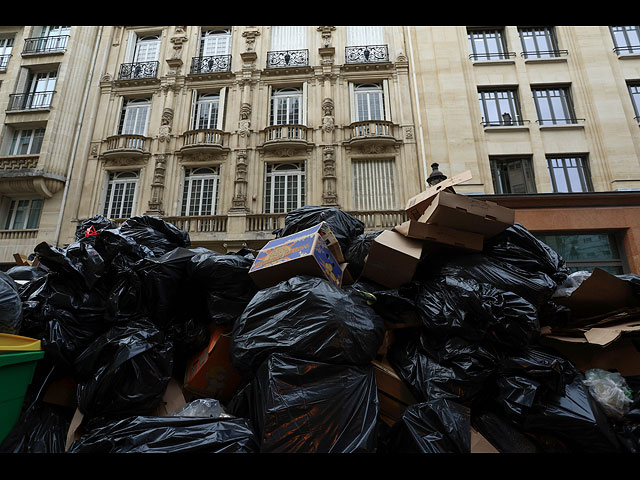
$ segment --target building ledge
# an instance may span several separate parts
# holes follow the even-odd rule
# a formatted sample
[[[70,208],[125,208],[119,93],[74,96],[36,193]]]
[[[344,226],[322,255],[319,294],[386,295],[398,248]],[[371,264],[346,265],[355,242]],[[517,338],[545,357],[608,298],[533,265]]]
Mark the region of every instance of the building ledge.
[[[529,209],[540,208],[577,208],[610,207],[633,207],[640,206],[640,190],[636,191],[617,191],[595,192],[573,193],[546,193],[524,194],[469,194],[469,196],[493,202],[506,207],[513,208],[525,208]]]

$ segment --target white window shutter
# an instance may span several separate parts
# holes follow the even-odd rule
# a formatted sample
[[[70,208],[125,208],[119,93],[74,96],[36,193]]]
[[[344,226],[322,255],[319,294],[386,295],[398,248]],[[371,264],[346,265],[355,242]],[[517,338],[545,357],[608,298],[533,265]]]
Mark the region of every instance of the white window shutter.
[[[308,95],[307,82],[302,83],[302,102],[299,114],[300,118],[300,123],[303,125],[307,125],[307,111]]]
[[[349,84],[349,93],[350,113],[350,117],[351,123],[353,123],[357,121],[357,116],[355,96],[355,87],[354,85],[351,81]]]
[[[136,32],[131,29],[128,33],[127,45],[125,55],[125,63],[132,63],[133,61],[137,38]]]
[[[389,96],[389,88],[388,79],[384,79],[383,82],[383,90],[382,95],[383,93],[384,111],[384,119],[387,121],[391,121],[391,114]]]
[[[223,131],[224,120],[226,93],[227,87],[222,87],[219,93],[218,113],[216,129]]]
[[[306,26],[284,26],[276,25],[271,27],[271,51],[278,51],[304,49],[306,48]]]
[[[347,26],[347,46],[384,45],[384,34],[382,26],[363,26],[360,25],[356,26]]]
[[[196,110],[196,106],[198,98],[198,93],[197,89],[193,89],[192,92],[191,106],[190,117],[190,122],[191,128],[192,130],[197,128]]]
[[[268,109],[267,116],[268,114],[267,123],[269,125],[274,125],[275,123],[275,118],[273,110],[274,106],[274,103],[272,98],[273,92],[272,86],[268,84]]]
[[[122,116],[124,105],[124,97],[120,96],[118,102],[118,104],[116,120],[114,127],[114,135],[116,135],[121,134],[120,129],[120,123]]]

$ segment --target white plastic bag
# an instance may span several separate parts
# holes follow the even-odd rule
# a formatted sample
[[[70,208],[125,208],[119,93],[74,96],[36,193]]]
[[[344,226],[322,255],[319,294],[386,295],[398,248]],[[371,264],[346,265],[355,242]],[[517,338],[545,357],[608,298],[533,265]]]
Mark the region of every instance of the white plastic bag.
[[[233,418],[233,416],[225,412],[224,408],[221,405],[218,400],[209,398],[203,398],[194,400],[184,406],[182,410],[176,414],[177,416],[200,417],[225,418]]]
[[[585,271],[578,271],[569,275],[566,279],[555,291],[552,297],[554,298],[559,297],[569,297],[582,283],[585,280],[591,275],[591,272]]]
[[[590,369],[585,372],[585,379],[584,383],[588,386],[591,394],[601,406],[607,415],[618,419],[624,416],[629,410],[629,406],[633,402],[631,396],[632,392],[625,380],[618,372],[611,372],[601,369]]]

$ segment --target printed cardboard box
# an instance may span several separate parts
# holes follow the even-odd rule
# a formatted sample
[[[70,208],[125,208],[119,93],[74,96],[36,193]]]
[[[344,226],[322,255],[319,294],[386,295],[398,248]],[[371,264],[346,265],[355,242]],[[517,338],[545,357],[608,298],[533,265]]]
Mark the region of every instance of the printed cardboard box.
[[[297,275],[308,275],[324,278],[340,286],[343,272],[339,262],[327,245],[327,241],[329,229],[325,222],[291,235],[270,241],[261,249],[249,271],[249,275],[259,288],[266,288]]]

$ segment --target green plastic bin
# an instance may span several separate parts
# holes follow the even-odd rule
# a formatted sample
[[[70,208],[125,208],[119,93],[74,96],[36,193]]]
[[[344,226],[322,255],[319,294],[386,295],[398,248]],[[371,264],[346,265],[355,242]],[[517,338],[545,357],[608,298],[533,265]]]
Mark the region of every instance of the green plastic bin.
[[[44,355],[44,351],[21,351],[8,353],[4,352],[0,352],[0,444],[1,444],[19,419],[27,389],[32,380],[37,363]]]

